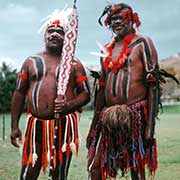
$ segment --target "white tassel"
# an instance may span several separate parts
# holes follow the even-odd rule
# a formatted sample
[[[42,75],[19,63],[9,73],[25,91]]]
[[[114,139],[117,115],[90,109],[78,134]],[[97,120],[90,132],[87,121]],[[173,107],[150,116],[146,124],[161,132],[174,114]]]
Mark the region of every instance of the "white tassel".
[[[71,151],[76,153],[76,147],[74,142],[71,142],[70,145]]]
[[[38,158],[38,155],[35,153],[33,153],[32,158],[32,167],[34,167],[36,162]]]
[[[74,152],[76,152],[76,147],[74,141],[74,128],[73,119],[72,115],[68,116],[70,117],[71,126],[72,132],[72,139],[70,145],[71,150]]]
[[[82,115],[78,112],[75,112],[77,117],[78,131],[78,138],[79,146],[81,146],[82,142],[82,137],[80,133],[80,128],[79,124],[80,120],[80,115]]]
[[[37,118],[35,118],[34,121],[34,127],[33,132],[34,130],[33,135],[33,148],[32,161],[32,166],[33,168],[37,160],[38,156],[36,153],[36,145],[35,141],[36,133],[36,124]]]
[[[62,152],[65,152],[66,151],[67,143],[64,143],[62,147]]]
[[[50,144],[49,131],[49,121],[48,119],[46,125],[47,129],[46,127],[47,131],[47,150],[48,148],[47,153],[47,160],[49,164],[50,162]]]
[[[23,149],[23,145],[21,144],[19,144],[19,150],[21,157],[22,155]]]
[[[109,54],[105,47],[98,41],[96,39],[96,42],[99,47],[101,51],[100,53],[98,52],[90,52],[91,54],[97,56],[101,57],[106,58]]]
[[[68,119],[69,115],[66,115],[66,122],[65,129],[64,140],[64,144],[62,146],[62,152],[65,152],[66,150],[67,145],[66,141],[67,135],[68,123]]]

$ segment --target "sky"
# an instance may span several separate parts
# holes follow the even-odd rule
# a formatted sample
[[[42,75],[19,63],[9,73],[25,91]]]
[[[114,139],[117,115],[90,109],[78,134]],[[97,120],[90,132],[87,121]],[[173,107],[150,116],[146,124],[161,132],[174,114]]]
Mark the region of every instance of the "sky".
[[[43,33],[37,33],[41,25],[40,20],[50,14],[55,9],[62,9],[66,4],[71,8],[74,0],[45,0],[41,1],[33,0],[0,0],[0,65],[4,61],[12,67],[19,70],[24,61],[29,56],[44,50]],[[180,52],[180,0],[172,0],[174,1],[165,0],[112,0],[108,2],[118,3],[122,2],[131,5],[134,11],[138,13],[141,21],[141,25],[138,31],[139,34],[149,36],[153,41],[158,53],[159,60],[175,55]],[[112,34],[106,27],[101,27],[97,21],[107,3],[107,0],[77,0],[77,4],[79,16],[79,27],[77,44],[76,49],[76,57],[80,59],[86,66],[93,64],[99,64],[99,58],[90,54],[91,51],[99,52],[99,48],[96,42],[97,39],[101,44],[105,44],[111,40]]]

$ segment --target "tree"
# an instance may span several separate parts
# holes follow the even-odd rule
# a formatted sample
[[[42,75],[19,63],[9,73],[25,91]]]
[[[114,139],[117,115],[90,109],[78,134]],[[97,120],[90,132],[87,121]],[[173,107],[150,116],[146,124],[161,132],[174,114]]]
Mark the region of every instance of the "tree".
[[[12,69],[10,65],[8,65],[4,62],[3,62],[1,67],[0,68],[0,113],[2,113],[9,112],[11,108],[11,101],[12,95],[16,85],[17,74],[17,70],[16,69]]]

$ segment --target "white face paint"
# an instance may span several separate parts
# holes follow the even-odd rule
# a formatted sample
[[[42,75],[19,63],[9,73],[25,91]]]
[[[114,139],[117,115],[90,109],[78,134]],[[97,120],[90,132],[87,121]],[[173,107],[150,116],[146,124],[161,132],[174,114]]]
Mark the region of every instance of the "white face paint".
[[[65,33],[62,27],[58,25],[53,25],[49,27],[48,27],[45,33],[45,37],[44,35],[45,40],[45,44],[47,48],[55,48],[57,49],[62,48],[63,44],[64,37]]]

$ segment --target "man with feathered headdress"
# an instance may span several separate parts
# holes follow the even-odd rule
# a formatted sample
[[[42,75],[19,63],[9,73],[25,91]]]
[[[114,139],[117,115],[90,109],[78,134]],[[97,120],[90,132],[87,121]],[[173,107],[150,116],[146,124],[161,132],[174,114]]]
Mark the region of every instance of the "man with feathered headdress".
[[[158,106],[161,92],[160,83],[164,82],[163,75],[170,75],[164,71],[158,69],[158,62],[157,53],[152,41],[149,37],[136,34],[136,30],[140,25],[140,21],[137,13],[134,13],[132,9],[129,5],[122,3],[118,4],[109,4],[105,7],[104,11],[99,19],[99,23],[103,25],[101,21],[102,17],[105,16],[104,24],[106,26],[112,31],[113,35],[112,41],[104,47],[100,45],[101,53],[95,53],[101,56],[101,74],[92,71],[93,76],[99,79],[99,90],[96,97],[96,105],[94,115],[87,139],[87,147],[89,151],[88,156],[88,163],[89,179],[96,180],[115,179],[120,169],[122,176],[130,169],[131,171],[131,176],[133,180],[145,180],[145,165],[147,165],[153,178],[153,176],[157,168],[157,157],[156,140],[154,136],[155,120],[158,110]]]
[[[22,142],[23,146],[22,155],[22,162],[21,179],[35,180],[38,178],[41,168],[46,172],[46,169],[50,163],[50,173],[49,178],[54,180],[57,179],[62,180],[67,179],[68,171],[72,155],[72,151],[78,153],[78,149],[80,141],[79,127],[80,108],[89,101],[89,89],[86,74],[83,66],[79,60],[73,57],[75,42],[76,37],[74,37],[73,30],[77,32],[77,26],[69,32],[67,27],[70,20],[72,26],[76,24],[76,20],[67,19],[72,12],[68,9],[64,9],[61,11],[55,10],[52,14],[45,19],[46,21],[42,28],[45,28],[44,38],[45,46],[45,50],[35,55],[28,57],[25,61],[19,74],[17,82],[17,86],[13,95],[12,102],[12,122],[11,143],[18,148]],[[28,99],[27,125],[24,139],[23,140],[19,126],[19,120],[22,113],[26,95]],[[59,116],[55,121],[55,114]],[[63,98],[59,99],[60,94]],[[64,94],[61,92],[63,88]],[[68,61],[70,57],[72,60]]]

